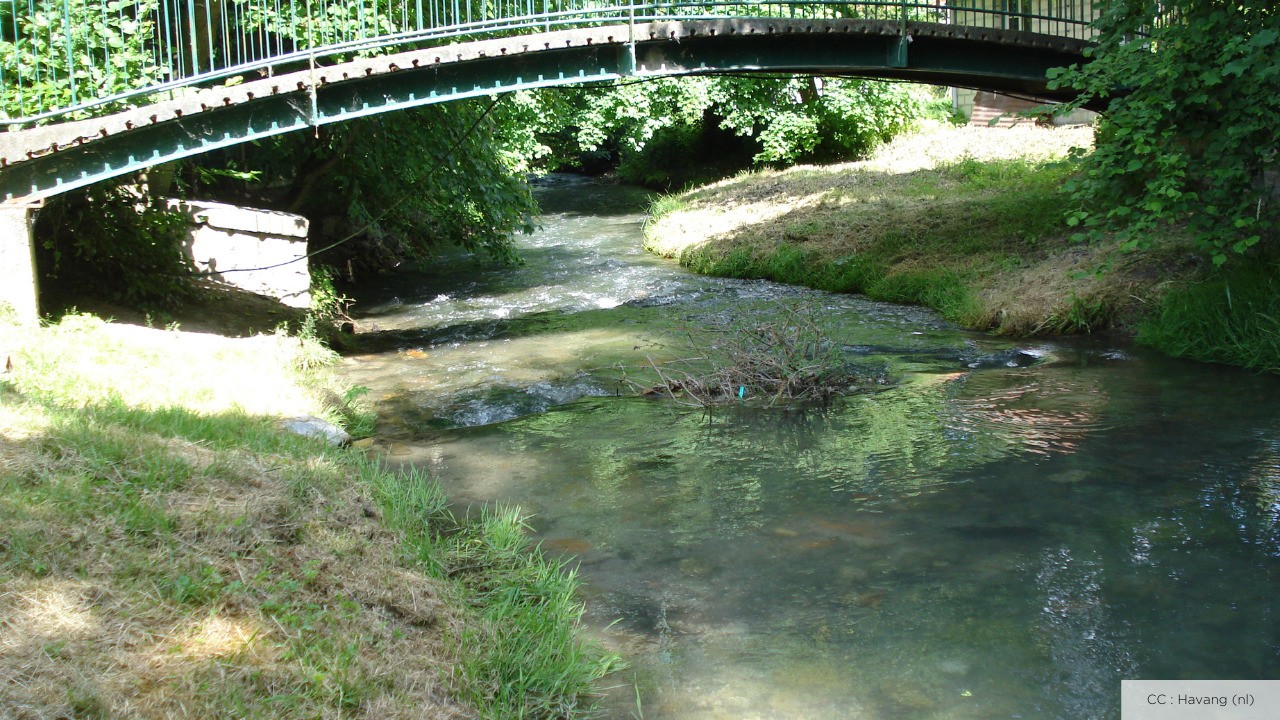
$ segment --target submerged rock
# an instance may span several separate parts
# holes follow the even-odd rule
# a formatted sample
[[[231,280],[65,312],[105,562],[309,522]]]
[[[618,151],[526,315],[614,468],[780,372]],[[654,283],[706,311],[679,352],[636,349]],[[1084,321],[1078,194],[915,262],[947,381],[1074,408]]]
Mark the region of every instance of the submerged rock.
[[[1071,469],[1051,475],[1047,478],[1052,482],[1064,484],[1070,484],[1082,482],[1089,479],[1089,474],[1086,470],[1080,469]]]
[[[283,427],[285,431],[306,437],[320,439],[333,446],[338,447],[344,446],[350,443],[352,438],[345,430],[321,418],[310,416],[302,416],[285,421]]]
[[[542,546],[547,549],[561,553],[577,555],[583,554],[591,550],[593,546],[590,542],[582,538],[570,537],[563,537],[561,538],[547,538],[542,541]]]
[[[1050,361],[1052,357],[1049,351],[1045,348],[1034,347],[1036,348],[1014,348],[996,353],[979,355],[975,357],[965,357],[961,359],[968,368],[981,369],[1000,367],[1013,368],[1017,367],[1024,368]]]

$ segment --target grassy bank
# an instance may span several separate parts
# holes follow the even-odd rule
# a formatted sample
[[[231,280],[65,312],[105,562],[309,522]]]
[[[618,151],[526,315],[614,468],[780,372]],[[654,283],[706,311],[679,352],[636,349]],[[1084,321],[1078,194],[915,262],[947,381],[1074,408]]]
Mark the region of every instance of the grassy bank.
[[[518,513],[496,508],[469,522],[453,517],[437,484],[420,474],[391,473],[354,450],[335,449],[281,432],[278,418],[309,413],[341,421],[361,415],[322,374],[330,353],[310,341],[278,335],[238,339],[104,323],[88,316],[71,316],[54,326],[37,329],[0,325],[0,358],[11,356],[14,368],[0,378],[0,703],[11,718],[219,717],[234,718],[415,717],[574,717],[591,705],[592,685],[616,660],[578,640],[574,574],[529,548]]]
[[[1262,371],[1280,372],[1280,259],[1272,251],[1232,259],[1227,265],[1172,288],[1162,297],[1158,306],[1138,327],[1138,341],[1168,354],[1202,361],[1236,365]]]
[[[646,247],[700,272],[731,277],[764,278],[839,292],[859,292],[875,299],[927,305],[964,326],[1013,335],[1055,334],[1131,324],[1148,311],[1168,285],[1195,272],[1199,262],[1186,244],[1175,239],[1161,240],[1143,254],[1123,255],[1108,247],[1072,243],[1062,220],[1062,199],[1057,189],[1069,170],[1060,161],[1071,146],[1088,146],[1092,136],[1088,128],[1054,129],[1028,127],[1012,129],[944,128],[898,139],[867,162],[750,173],[657,201],[646,229]]]

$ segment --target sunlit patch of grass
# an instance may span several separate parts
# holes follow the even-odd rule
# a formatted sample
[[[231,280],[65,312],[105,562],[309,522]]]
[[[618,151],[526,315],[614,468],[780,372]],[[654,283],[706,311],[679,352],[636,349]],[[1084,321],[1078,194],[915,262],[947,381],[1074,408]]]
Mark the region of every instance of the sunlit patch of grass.
[[[15,370],[0,379],[0,697],[39,716],[103,717],[316,718],[360,714],[379,717],[568,717],[592,705],[591,683],[610,667],[613,659],[578,641],[574,576],[525,547],[522,523],[504,511],[476,522],[454,520],[436,483],[419,474],[396,475],[357,454],[286,434],[277,425],[282,414],[336,414],[332,393],[313,360],[325,356],[306,341],[282,336],[237,340],[112,325],[75,315],[58,326],[34,330],[0,325],[0,344],[15,357]],[[511,655],[509,665],[487,659],[508,635],[529,651]],[[510,674],[537,680],[517,691],[492,692]],[[492,590],[499,585],[526,602],[506,604]]]
[[[252,414],[284,411],[302,413],[312,408],[314,401],[298,383],[292,365],[301,358],[328,352],[312,341],[282,335],[262,336],[231,341],[220,336],[157,330],[133,326],[109,324],[89,315],[68,315],[57,324],[40,331],[40,342],[24,344],[13,360],[25,369],[15,380],[15,389],[72,406],[105,402],[113,396],[129,397],[131,406],[147,408],[179,407],[198,412],[214,413],[237,409]],[[168,382],[155,382],[154,377],[169,378]]]
[[[875,299],[931,306],[958,324],[1010,334],[1042,334],[1094,330],[1126,318],[1137,299],[1154,295],[1162,279],[1103,248],[1075,246],[1062,220],[1060,185],[1072,170],[1062,159],[1069,147],[1090,141],[1080,131],[966,129],[901,138],[867,162],[754,173],[707,186],[656,204],[646,230],[646,247],[702,273],[731,277],[764,278],[836,292],[857,292]]]

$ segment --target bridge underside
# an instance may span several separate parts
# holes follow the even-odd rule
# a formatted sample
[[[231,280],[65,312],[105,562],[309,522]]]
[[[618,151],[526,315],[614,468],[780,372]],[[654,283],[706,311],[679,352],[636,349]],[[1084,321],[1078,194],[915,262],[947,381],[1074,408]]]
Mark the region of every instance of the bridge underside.
[[[0,195],[6,203],[30,202],[154,165],[269,136],[414,106],[525,89],[633,77],[655,77],[707,73],[785,73],[858,76],[971,87],[1056,100],[1070,99],[1070,94],[1046,89],[1046,70],[1083,61],[1083,41],[1024,32],[909,22],[904,35],[896,22],[860,20],[725,19],[607,26],[450,45],[298,71],[228,87],[216,87],[109,116],[0,135]]]

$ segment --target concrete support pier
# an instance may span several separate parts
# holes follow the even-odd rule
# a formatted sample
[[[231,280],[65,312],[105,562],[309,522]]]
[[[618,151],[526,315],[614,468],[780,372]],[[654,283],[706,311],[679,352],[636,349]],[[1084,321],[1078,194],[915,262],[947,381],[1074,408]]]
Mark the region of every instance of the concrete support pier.
[[[198,271],[209,274],[212,278],[251,292],[274,298],[292,307],[307,308],[310,304],[310,278],[307,254],[309,221],[303,216],[205,201],[170,199],[168,203],[170,208],[186,216],[191,224],[190,237],[186,250],[188,258]]]
[[[23,323],[36,323],[39,318],[38,289],[32,229],[38,207],[30,205],[0,205],[0,313],[12,312],[15,319]]]

